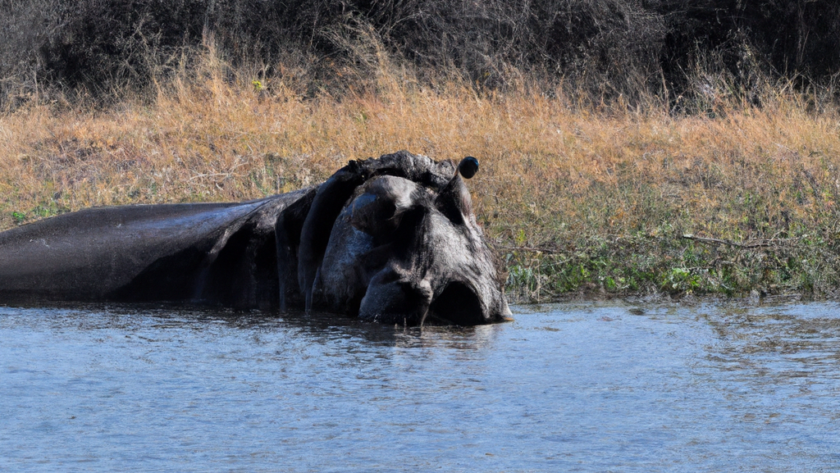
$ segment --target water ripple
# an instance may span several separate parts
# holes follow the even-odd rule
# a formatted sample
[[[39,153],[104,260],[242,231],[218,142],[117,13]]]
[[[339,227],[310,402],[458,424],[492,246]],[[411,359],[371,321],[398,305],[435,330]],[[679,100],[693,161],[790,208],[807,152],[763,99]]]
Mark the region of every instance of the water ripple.
[[[582,303],[518,308],[515,323],[473,328],[402,329],[332,317],[189,310],[161,307],[84,306],[72,308],[0,308],[0,471],[337,471],[377,469],[384,471],[444,470],[449,471],[815,471],[839,468],[837,425],[840,418],[840,323],[836,303],[818,303],[758,306],[719,304],[640,306],[620,303]]]

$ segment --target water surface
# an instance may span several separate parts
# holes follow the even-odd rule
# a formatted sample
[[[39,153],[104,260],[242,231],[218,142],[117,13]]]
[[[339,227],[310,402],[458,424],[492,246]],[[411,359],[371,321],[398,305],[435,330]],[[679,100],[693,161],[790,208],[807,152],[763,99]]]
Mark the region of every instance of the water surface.
[[[840,471],[840,312],[836,303],[747,306],[738,304],[652,305],[593,303],[516,307],[514,323],[465,329],[451,328],[402,329],[322,316],[269,317],[258,314],[119,307],[53,308],[0,308],[0,471],[346,471],[350,470],[421,471]]]

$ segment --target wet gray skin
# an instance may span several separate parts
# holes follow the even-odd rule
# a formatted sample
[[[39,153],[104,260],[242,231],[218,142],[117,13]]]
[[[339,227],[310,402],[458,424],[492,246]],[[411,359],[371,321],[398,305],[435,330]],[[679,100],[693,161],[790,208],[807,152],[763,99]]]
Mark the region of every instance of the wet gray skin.
[[[289,231],[290,211],[278,223],[278,244],[278,254],[298,255],[297,280],[285,282],[301,289],[305,306],[354,314],[365,320],[412,325],[434,322],[473,325],[502,321],[510,314],[490,251],[473,214],[470,195],[458,171],[449,161],[436,163],[428,158],[402,152],[381,157],[378,161],[353,164],[339,172],[318,189],[302,227],[300,246],[296,249],[282,239]],[[468,157],[461,164],[471,176],[477,169],[477,160]],[[294,258],[279,258],[281,266]],[[284,267],[279,274],[291,274]]]
[[[473,214],[469,193],[460,174],[471,176],[478,170],[478,161],[467,157],[457,169],[450,161],[437,162],[404,151],[374,159],[352,161],[320,186],[245,203],[152,205],[96,208],[55,217],[0,233],[0,303],[36,303],[46,301],[162,301],[220,305],[238,308],[323,310],[358,316],[366,320],[414,325],[433,322],[472,325],[499,322],[510,314],[491,254]]]
[[[456,177],[438,194],[408,179],[391,176],[381,176],[368,181],[357,189],[354,198],[345,206],[336,220],[314,287],[316,294],[333,310],[357,311],[362,319],[395,323],[418,324],[424,322],[454,320],[463,325],[474,325],[492,322],[509,313],[495,270],[492,258],[471,210],[469,194],[460,177]]]

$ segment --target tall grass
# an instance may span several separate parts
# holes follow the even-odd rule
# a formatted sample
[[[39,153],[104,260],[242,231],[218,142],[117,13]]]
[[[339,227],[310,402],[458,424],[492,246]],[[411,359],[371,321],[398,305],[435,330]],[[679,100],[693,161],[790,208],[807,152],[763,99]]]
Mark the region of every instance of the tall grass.
[[[231,67],[211,52],[154,84],[152,97],[130,97],[104,108],[54,98],[48,104],[38,100],[0,117],[0,227],[4,228],[88,206],[148,203],[246,200],[318,183],[349,160],[405,149],[441,160],[473,155],[481,159],[481,172],[469,183],[479,220],[510,269],[510,285],[525,299],[541,299],[583,290],[622,293],[652,291],[686,292],[799,291],[820,295],[831,294],[840,283],[840,210],[840,114],[828,105],[815,112],[815,98],[780,86],[765,87],[759,107],[730,96],[714,82],[694,115],[673,113],[673,100],[649,96],[644,105],[600,104],[560,86],[550,87],[523,79],[502,91],[478,91],[474,84],[457,79],[421,81],[382,58],[373,70],[373,86],[335,96],[326,88],[313,97],[297,70],[262,80],[259,67]],[[758,244],[749,248],[684,239],[688,235]]]

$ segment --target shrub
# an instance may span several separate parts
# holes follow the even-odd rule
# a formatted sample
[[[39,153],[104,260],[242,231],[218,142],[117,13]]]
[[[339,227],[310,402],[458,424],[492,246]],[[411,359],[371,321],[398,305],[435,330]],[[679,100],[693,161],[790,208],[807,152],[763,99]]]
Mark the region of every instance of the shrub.
[[[696,92],[698,66],[726,76],[728,82],[743,92],[760,84],[756,77],[795,77],[799,86],[829,83],[840,71],[840,4],[832,0],[766,0],[758,3],[733,0],[527,0],[141,0],[0,0],[0,75],[0,98],[35,90],[38,81],[73,89],[83,88],[103,96],[129,86],[143,87],[175,65],[183,66],[193,48],[213,43],[230,63],[261,63],[266,74],[279,74],[278,64],[290,62],[307,70],[313,82],[362,80],[380,53],[413,69],[423,78],[455,73],[480,87],[501,88],[525,74],[555,83],[562,81],[601,100],[622,96],[631,100],[650,94],[661,95],[667,88],[674,96]]]

